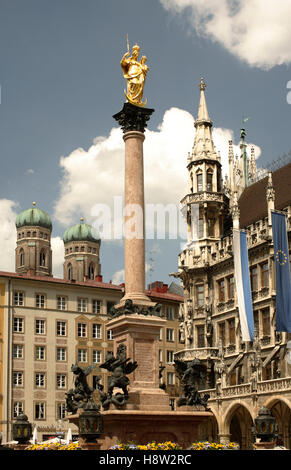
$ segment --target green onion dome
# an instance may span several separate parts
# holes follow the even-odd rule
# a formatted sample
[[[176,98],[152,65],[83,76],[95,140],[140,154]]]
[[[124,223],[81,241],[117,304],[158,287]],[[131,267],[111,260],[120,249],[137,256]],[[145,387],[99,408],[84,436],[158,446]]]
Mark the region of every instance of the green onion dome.
[[[66,244],[73,241],[88,241],[98,243],[100,243],[100,237],[97,231],[90,225],[83,223],[83,219],[81,219],[81,223],[73,226],[66,230],[63,236],[63,240],[65,244]]]
[[[50,218],[48,214],[44,211],[35,206],[35,203],[33,203],[33,207],[23,211],[17,215],[15,224],[18,229],[24,226],[37,226],[45,228],[52,230],[52,223]]]

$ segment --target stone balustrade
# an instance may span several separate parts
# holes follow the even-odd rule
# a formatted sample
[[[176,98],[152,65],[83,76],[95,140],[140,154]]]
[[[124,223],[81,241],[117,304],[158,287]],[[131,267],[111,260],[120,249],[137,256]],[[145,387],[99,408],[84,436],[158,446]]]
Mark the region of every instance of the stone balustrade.
[[[217,394],[216,389],[202,390],[201,389],[200,393],[208,393],[210,396],[209,400],[215,401],[217,398],[222,399],[226,399],[235,397],[239,397],[241,398],[250,396],[251,393],[253,393],[251,383],[244,383],[244,384],[222,387],[221,389],[221,393],[218,397]],[[264,395],[271,394],[275,392],[285,392],[291,390],[291,377],[287,377],[285,378],[273,379],[271,380],[258,382],[257,386],[256,395]]]
[[[179,351],[174,354],[175,359],[176,359],[183,361],[187,361],[195,359],[193,358],[197,358],[200,360],[206,360],[212,358],[217,358],[218,354],[218,348],[212,347],[206,347],[204,348],[196,348],[186,349]]]

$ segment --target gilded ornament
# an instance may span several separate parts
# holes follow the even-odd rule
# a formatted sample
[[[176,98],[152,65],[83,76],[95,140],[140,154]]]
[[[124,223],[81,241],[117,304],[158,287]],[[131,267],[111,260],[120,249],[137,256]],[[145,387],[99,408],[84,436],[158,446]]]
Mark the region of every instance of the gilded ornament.
[[[129,44],[127,43],[128,50],[127,51],[122,58],[120,64],[123,71],[124,78],[127,80],[127,91],[123,90],[128,101],[133,104],[139,106],[145,106],[147,102],[147,98],[143,103],[142,101],[146,76],[149,68],[146,64],[147,56],[142,56],[139,62],[138,58],[140,52],[140,48],[136,43],[132,48],[132,52],[130,56]]]

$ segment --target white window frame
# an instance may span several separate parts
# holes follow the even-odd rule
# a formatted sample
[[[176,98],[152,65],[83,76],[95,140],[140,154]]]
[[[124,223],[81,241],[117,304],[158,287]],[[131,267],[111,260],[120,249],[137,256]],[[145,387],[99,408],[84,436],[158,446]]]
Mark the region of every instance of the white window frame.
[[[45,308],[46,296],[45,294],[36,294],[35,298],[35,302],[36,308]]]
[[[24,318],[22,317],[14,317],[13,320],[13,332],[16,333],[24,333]]]
[[[60,373],[59,375],[58,373],[56,379],[57,389],[66,389],[67,387],[67,378],[66,374],[65,374]]]
[[[66,336],[67,328],[67,322],[64,320],[57,320],[57,336]]]
[[[14,291],[13,296],[13,305],[16,306],[24,306],[24,292],[22,291]]]
[[[167,350],[166,353],[166,360],[167,364],[172,364],[174,361],[174,351],[172,350]]]
[[[92,338],[95,339],[102,339],[102,324],[98,323],[93,323],[92,328]]]
[[[88,361],[88,353],[87,349],[80,348],[79,350],[78,348],[78,362],[87,363]]]
[[[23,414],[24,410],[24,403],[19,401],[13,403],[13,417],[16,418],[20,415]]]
[[[43,345],[36,345],[35,348],[35,360],[45,360],[46,358],[46,347]]]
[[[13,344],[13,359],[23,359],[23,355],[24,347],[22,344]]]
[[[45,335],[46,333],[46,321],[47,320],[43,319],[36,318],[35,321],[35,334],[38,335]]]
[[[24,375],[22,371],[14,371],[13,374],[13,386],[16,387],[23,387],[23,381]]]
[[[83,313],[87,312],[87,299],[85,298],[78,298],[78,312],[82,312]]]
[[[63,310],[61,311],[67,310],[67,298],[64,296],[57,296],[57,309],[59,310]]]
[[[35,375],[35,380],[34,385],[35,383],[35,388],[39,389],[40,388],[45,388],[46,384],[46,374],[43,372],[36,372]]]
[[[38,402],[34,403],[34,419],[37,420],[44,420],[46,416],[46,403],[44,402]],[[37,411],[37,406],[38,408],[38,414]]]
[[[174,329],[172,328],[167,328],[166,331],[166,341],[169,342],[174,342]]]
[[[102,351],[97,349],[94,349],[92,355],[92,359],[93,363],[94,363],[98,364],[102,362]]]
[[[67,355],[67,349],[64,347],[57,347],[56,356],[57,363],[58,362],[62,362],[66,361]]]
[[[113,333],[111,329],[108,329],[107,332],[107,340],[113,340]]]
[[[57,420],[62,419],[64,419],[66,415],[66,403],[57,403],[56,412],[56,418]]]
[[[87,331],[88,327],[87,323],[82,322],[78,322],[77,328],[78,326],[78,333],[77,331],[78,337],[79,338],[87,338]]]
[[[92,309],[93,313],[98,314],[102,313],[101,312],[102,301],[98,299],[93,299],[92,304]]]

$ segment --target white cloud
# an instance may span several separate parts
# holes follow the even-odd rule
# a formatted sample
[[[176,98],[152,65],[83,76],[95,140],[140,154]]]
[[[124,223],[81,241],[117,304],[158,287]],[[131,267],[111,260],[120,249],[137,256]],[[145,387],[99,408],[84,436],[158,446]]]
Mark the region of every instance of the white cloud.
[[[88,150],[78,148],[69,155],[61,158],[60,164],[64,171],[63,179],[60,184],[61,188],[60,196],[55,205],[55,216],[57,220],[66,226],[77,222],[82,214],[89,223],[94,223],[97,217],[96,204],[104,204],[113,217],[114,197],[121,209],[124,184],[124,143],[120,129],[113,128],[107,137],[96,137]],[[193,145],[195,133],[193,116],[184,110],[172,108],[165,112],[162,122],[156,131],[147,130],[144,148],[145,200],[147,204],[170,204],[178,206],[180,201],[187,191],[188,187],[187,156]],[[228,173],[228,141],[233,139],[233,133],[230,129],[213,128],[213,138],[216,149],[220,150],[223,167],[223,174]],[[239,146],[235,146],[234,152],[240,154]],[[122,220],[122,215],[118,214],[118,220]],[[257,146],[256,151],[259,156],[260,150]]]
[[[51,238],[52,258],[52,269],[54,277],[63,278],[63,274],[64,252],[64,244],[62,238],[58,237],[53,237]]]
[[[15,221],[17,214],[16,210],[18,205],[13,201],[5,199],[0,199],[0,248],[1,246],[0,270],[5,271],[11,272],[15,271],[15,259],[16,237],[16,232]]]
[[[207,37],[220,44],[237,57],[250,65],[265,69],[278,65],[291,63],[291,50],[290,46],[291,38],[290,18],[291,14],[291,2],[287,0],[277,2],[261,0],[159,0],[165,9],[178,13],[187,10],[187,18],[198,35]]]
[[[117,271],[113,274],[112,281],[113,284],[119,285],[123,283],[124,283],[124,279],[125,273],[124,269],[120,269],[122,270]]]

